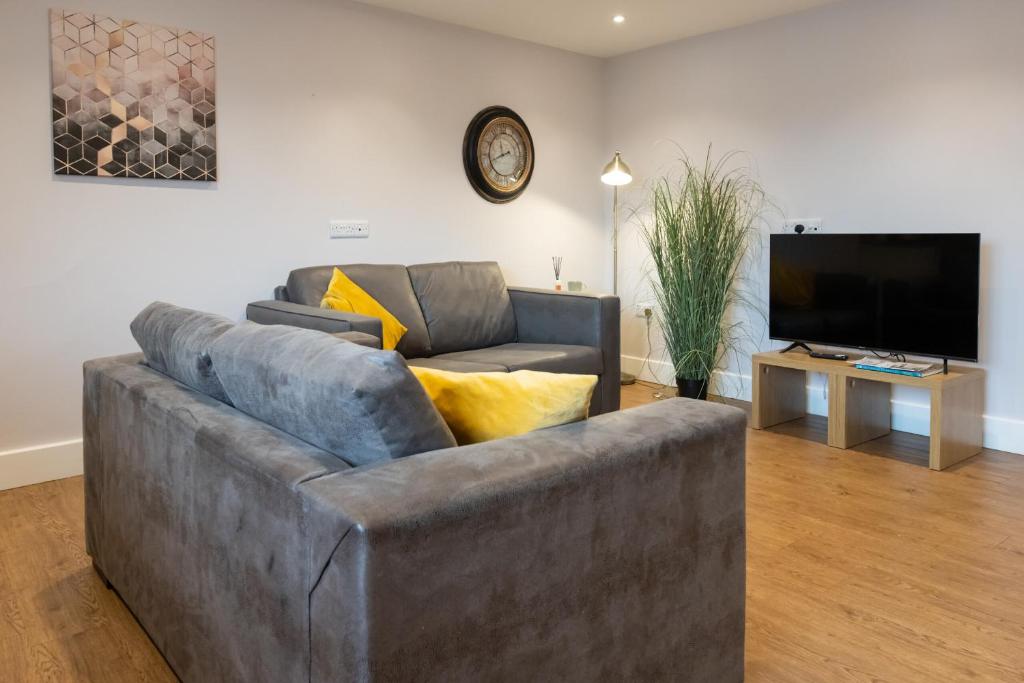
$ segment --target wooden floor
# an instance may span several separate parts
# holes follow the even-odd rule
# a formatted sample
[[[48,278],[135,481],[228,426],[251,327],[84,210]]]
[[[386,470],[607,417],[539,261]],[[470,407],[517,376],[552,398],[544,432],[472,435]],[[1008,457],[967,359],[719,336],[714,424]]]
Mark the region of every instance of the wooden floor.
[[[67,681],[132,682],[177,680],[151,642],[113,591],[107,590],[94,572],[84,546],[84,494],[81,476],[68,479],[0,492],[0,682]]]
[[[990,451],[945,472],[932,472],[914,462],[921,440],[901,435],[866,446],[865,452],[839,451],[792,435],[815,437],[822,427],[813,420],[771,432],[748,432],[748,528],[747,681],[829,681],[1024,681],[1024,457]],[[174,681],[174,676],[121,602],[96,577],[84,552],[82,479],[75,478],[0,492],[0,681]],[[623,390],[624,409],[654,400],[654,387],[638,384]]]

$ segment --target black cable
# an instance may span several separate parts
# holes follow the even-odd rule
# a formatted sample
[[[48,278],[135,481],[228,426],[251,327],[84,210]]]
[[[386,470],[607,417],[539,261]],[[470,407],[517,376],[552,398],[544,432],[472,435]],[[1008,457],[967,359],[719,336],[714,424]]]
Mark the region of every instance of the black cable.
[[[884,360],[891,359],[895,360],[899,362],[906,362],[906,358],[904,354],[893,352],[888,352],[884,355],[874,350],[869,349],[870,353],[879,358]]]
[[[653,313],[645,314],[647,348],[647,352],[640,369],[637,375],[638,379],[642,374],[645,366],[649,370],[656,383],[661,386],[661,390],[655,390],[652,396],[656,399],[660,399],[666,397],[662,394],[662,390],[667,391],[669,386],[661,382],[653,365],[650,361],[653,353],[653,346],[651,336],[651,330],[653,318]]]

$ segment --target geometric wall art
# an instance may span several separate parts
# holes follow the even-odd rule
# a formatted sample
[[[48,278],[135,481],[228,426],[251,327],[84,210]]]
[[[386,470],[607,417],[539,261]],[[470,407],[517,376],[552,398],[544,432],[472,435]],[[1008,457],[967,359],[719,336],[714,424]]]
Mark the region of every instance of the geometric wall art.
[[[215,181],[217,176],[216,141],[215,48],[213,35],[97,15],[52,9],[50,15],[53,158],[55,174]]]

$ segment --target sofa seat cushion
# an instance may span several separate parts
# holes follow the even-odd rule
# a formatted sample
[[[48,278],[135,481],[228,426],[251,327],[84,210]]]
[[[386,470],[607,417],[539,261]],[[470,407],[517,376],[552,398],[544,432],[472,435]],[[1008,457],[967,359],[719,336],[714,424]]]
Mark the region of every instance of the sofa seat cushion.
[[[525,370],[577,374],[603,375],[603,363],[601,349],[589,346],[529,343],[509,343],[487,348],[443,354],[434,358],[439,361],[454,361],[465,363],[496,365],[504,367],[508,371]]]
[[[411,283],[409,273],[405,266],[382,264],[349,264],[350,265],[308,267],[294,270],[289,274],[286,288],[290,302],[319,307],[336,267],[400,321],[407,329],[395,349],[406,358],[431,355],[430,341],[425,321]]]
[[[467,362],[436,357],[424,358],[411,359],[406,362],[410,368],[417,367],[455,372],[469,373],[472,372],[508,372],[508,368],[504,365],[488,363]]]
[[[223,402],[230,402],[223,386],[211,364],[210,348],[219,337],[235,326],[234,322],[223,316],[193,310],[161,302],[154,302],[141,311],[130,324],[130,331],[142,350],[148,366],[194,389]]]
[[[285,432],[325,450],[355,466],[455,446],[455,439],[422,387],[398,352],[374,350],[325,333],[288,326],[267,325],[245,322],[222,335],[211,348],[211,358],[225,390],[236,408]]]
[[[510,296],[500,269],[496,262],[447,262],[409,266],[408,273],[429,332],[431,353],[416,356],[433,355],[492,346],[514,341],[516,337],[516,322]]]

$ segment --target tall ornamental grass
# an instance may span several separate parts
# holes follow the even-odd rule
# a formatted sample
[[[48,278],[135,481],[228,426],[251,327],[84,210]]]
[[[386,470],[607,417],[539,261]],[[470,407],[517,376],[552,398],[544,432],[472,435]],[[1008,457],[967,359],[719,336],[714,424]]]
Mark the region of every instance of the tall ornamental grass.
[[[657,318],[678,379],[709,381],[714,370],[720,366],[725,354],[738,346],[742,322],[728,322],[727,314],[731,307],[744,302],[743,294],[737,288],[745,258],[757,238],[757,230],[765,200],[764,191],[745,168],[732,168],[735,152],[712,162],[710,147],[705,160],[701,166],[684,157],[679,179],[660,178],[652,192],[652,223],[643,229],[643,237],[654,264],[651,283],[658,306]]]

